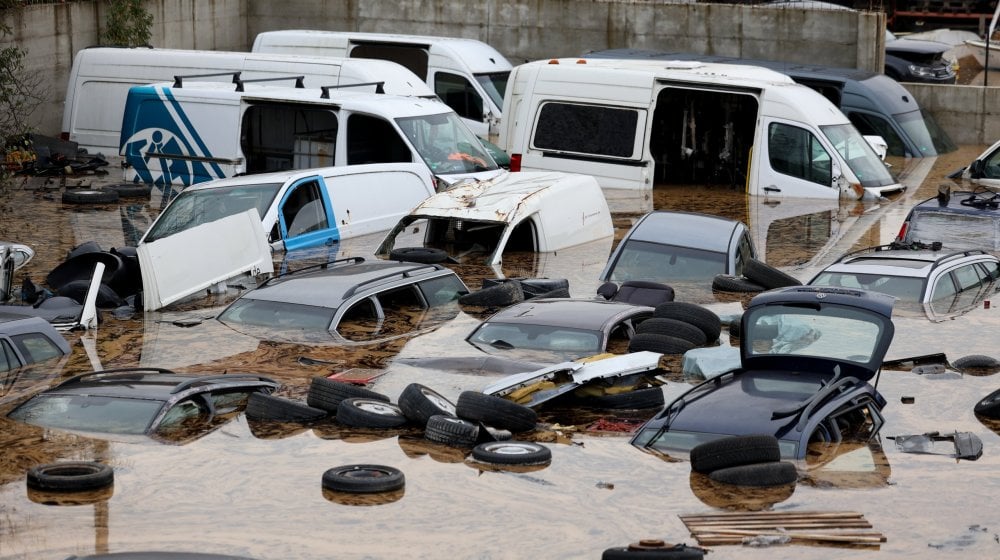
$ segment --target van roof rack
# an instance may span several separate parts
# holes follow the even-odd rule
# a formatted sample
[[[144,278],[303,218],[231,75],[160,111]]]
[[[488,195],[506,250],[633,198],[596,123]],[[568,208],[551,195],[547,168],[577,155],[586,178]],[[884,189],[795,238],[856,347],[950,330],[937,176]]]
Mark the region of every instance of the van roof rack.
[[[334,89],[350,87],[358,87],[375,85],[376,87],[375,94],[384,94],[384,81],[378,81],[376,82],[355,83],[349,84],[344,84],[328,86],[321,86],[321,99],[329,99],[329,90]]]
[[[178,88],[183,88],[183,79],[188,78],[202,78],[209,77],[232,76],[232,83],[239,83],[241,74],[241,71],[235,71],[233,72],[210,73],[206,74],[178,75],[174,75],[174,80],[173,87]]]
[[[240,92],[244,91],[244,84],[251,83],[275,81],[288,80],[295,80],[295,88],[300,89],[304,89],[304,75],[298,76],[289,76],[265,78],[247,79],[248,80],[237,79],[233,81],[236,83],[236,91]]]

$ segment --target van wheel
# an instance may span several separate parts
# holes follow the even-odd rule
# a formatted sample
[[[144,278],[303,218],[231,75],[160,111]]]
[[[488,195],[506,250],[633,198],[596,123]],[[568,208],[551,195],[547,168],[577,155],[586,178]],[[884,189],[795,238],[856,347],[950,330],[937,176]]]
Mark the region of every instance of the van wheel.
[[[755,259],[748,259],[745,265],[744,275],[747,279],[768,289],[772,289],[797,285],[801,285],[802,282],[778,269],[759,260]]]
[[[63,191],[62,199],[62,203],[75,204],[101,204],[114,203],[119,200],[119,196],[118,192],[108,189],[75,189]]]
[[[389,259],[401,261],[431,264],[445,262],[449,256],[444,250],[434,248],[416,247],[403,247],[390,250]]]
[[[27,474],[27,486],[35,490],[58,491],[83,491],[100,489],[113,484],[114,475],[112,467],[101,463],[86,461],[70,461],[40,465],[30,469]]]

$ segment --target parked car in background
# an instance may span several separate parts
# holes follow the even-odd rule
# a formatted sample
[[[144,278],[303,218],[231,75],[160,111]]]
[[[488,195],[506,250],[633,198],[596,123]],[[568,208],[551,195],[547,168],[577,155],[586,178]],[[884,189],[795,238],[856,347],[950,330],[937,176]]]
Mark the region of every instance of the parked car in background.
[[[466,338],[467,342],[488,353],[495,354],[517,349],[551,353],[566,361],[607,352],[620,354],[628,352],[628,343],[634,334],[638,323],[652,316],[653,307],[597,299],[533,298],[507,307],[485,320]]]
[[[954,178],[961,178],[967,180],[973,184],[994,192],[1000,192],[1000,141],[997,141],[977,157],[973,162],[948,176]]]
[[[619,283],[630,280],[652,281],[668,284],[678,281],[691,282],[710,282],[718,274],[741,275],[748,259],[758,257],[746,225],[739,221],[698,213],[659,210],[648,213],[637,220],[615,248],[600,276],[601,281]]]
[[[946,54],[952,47],[948,44],[896,36],[890,30],[885,31],[885,75],[901,82],[915,82],[941,84],[953,84],[957,81],[958,61],[947,57]]]
[[[437,264],[375,260],[353,257],[301,269],[268,279],[256,288],[245,293],[218,315],[218,321],[247,334],[297,332],[323,333],[338,343],[369,343],[373,341],[411,336],[420,332],[429,324],[436,325],[437,312],[441,312],[441,318],[453,318],[458,312],[457,298],[469,291],[465,284],[452,270]]]
[[[995,282],[1000,276],[1000,259],[981,250],[953,251],[944,249],[916,248],[898,243],[859,250],[845,255],[816,275],[808,284],[814,286],[825,286],[876,291],[895,297],[901,302],[924,304],[931,320],[961,313],[975,307],[987,295],[995,291]]]
[[[897,234],[896,241],[905,245],[939,243],[948,249],[959,250],[979,249],[992,252],[1000,252],[1000,195],[988,189],[998,185],[974,191],[945,191],[934,197],[925,200],[912,207]],[[981,169],[986,167],[979,164],[973,164]],[[1000,184],[1000,173],[996,180]]]
[[[637,447],[674,456],[687,453],[700,444],[729,436],[771,434],[777,437],[782,458],[804,460],[809,442],[868,441],[876,436],[884,422],[881,410],[887,402],[870,382],[877,376],[895,330],[891,318],[894,299],[882,293],[839,288],[798,286],[767,291],[752,298],[741,320],[740,367],[701,383],[684,392],[638,430],[630,442]]]
[[[70,354],[71,349],[65,338],[47,321],[39,317],[28,317],[0,312],[0,372],[17,368]]]
[[[188,441],[192,434],[204,434],[232,418],[245,407],[251,393],[272,393],[280,384],[267,377],[245,373],[233,373],[213,375],[189,375],[156,368],[129,368],[117,370],[96,371],[75,376],[26,400],[11,411],[7,417],[32,425],[78,432],[110,434],[120,436],[143,435],[164,441]]]

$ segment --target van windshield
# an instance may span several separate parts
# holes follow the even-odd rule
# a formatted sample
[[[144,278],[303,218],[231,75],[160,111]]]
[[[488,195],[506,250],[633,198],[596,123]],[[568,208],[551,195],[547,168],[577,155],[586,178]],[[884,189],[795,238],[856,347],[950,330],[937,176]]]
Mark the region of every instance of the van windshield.
[[[863,186],[867,188],[894,185],[896,182],[884,164],[867,142],[852,124],[821,126],[821,129]]]
[[[265,184],[239,185],[226,187],[185,190],[163,211],[142,240],[149,243],[185,230],[254,208],[262,218],[271,205],[283,183],[269,183]]]
[[[497,164],[484,148],[479,140],[454,112],[401,118],[396,119],[397,123],[422,158],[434,173],[443,175],[480,172],[499,169]]]
[[[497,108],[502,108],[504,96],[510,71],[478,74],[474,76],[477,81],[482,87]]]
[[[895,120],[899,122],[901,126],[920,151],[922,156],[933,156],[954,151],[958,148],[936,122],[931,114],[923,109],[894,115]]]

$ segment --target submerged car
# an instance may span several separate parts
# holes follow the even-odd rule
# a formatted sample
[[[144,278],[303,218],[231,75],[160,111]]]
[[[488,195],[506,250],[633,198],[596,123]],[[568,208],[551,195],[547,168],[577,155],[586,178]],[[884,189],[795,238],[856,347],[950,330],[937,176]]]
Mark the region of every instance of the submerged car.
[[[169,370],[154,368],[130,368],[114,370],[96,371],[75,376],[26,400],[9,413],[8,417],[28,424],[71,431],[120,435],[143,435],[166,441],[176,442],[189,438],[192,432],[203,434],[229,420],[245,407],[250,394],[257,392],[271,393],[280,385],[277,381],[256,374],[232,373],[213,375],[178,374]]]
[[[956,191],[944,190],[936,196],[923,201],[911,208],[898,233],[895,242],[908,245],[918,244],[929,245],[937,243],[954,250],[978,249],[993,252],[1000,252],[1000,195],[986,188],[973,191]],[[994,188],[1000,187],[1000,166],[998,166],[993,178]],[[977,160],[973,165],[981,170],[986,168],[978,163],[984,160]],[[996,162],[1000,164],[1000,156]]]
[[[934,41],[921,40],[895,36],[892,32],[885,30],[885,75],[901,82],[915,82],[939,84],[954,84],[957,79],[958,62],[946,56],[952,46]]]
[[[652,316],[654,308],[620,302],[595,299],[533,298],[501,310],[483,322],[466,338],[467,342],[488,353],[505,352],[513,349],[550,352],[570,360],[605,352],[624,353],[638,323]]]
[[[0,312],[0,372],[6,371],[50,359],[70,354],[71,349],[65,338],[47,321],[39,317],[27,317]]]
[[[895,330],[891,318],[894,298],[877,292],[826,287],[797,286],[772,290],[753,297],[741,319],[740,367],[703,382],[683,393],[639,429],[630,442],[640,448],[670,455],[685,454],[699,444],[729,436],[772,434],[778,439],[782,458],[804,460],[809,442],[868,441],[878,433],[884,422],[881,410],[887,401],[870,383],[878,374]]]
[[[675,281],[708,281],[719,274],[742,275],[745,262],[758,256],[748,230],[742,222],[705,214],[675,211],[653,211],[641,217],[625,235],[612,253],[599,279],[606,282],[622,282],[630,280],[654,281],[669,284]]]

